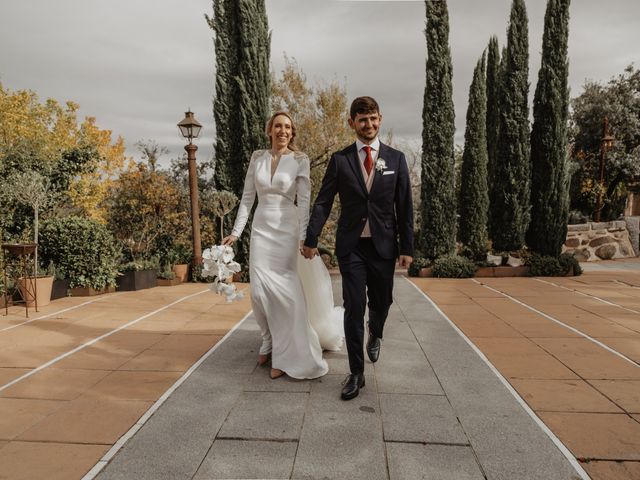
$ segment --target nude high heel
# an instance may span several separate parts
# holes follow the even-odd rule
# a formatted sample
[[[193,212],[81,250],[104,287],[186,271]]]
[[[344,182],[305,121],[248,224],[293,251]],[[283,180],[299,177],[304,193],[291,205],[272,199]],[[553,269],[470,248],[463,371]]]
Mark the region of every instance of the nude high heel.
[[[285,373],[285,372],[279,369],[271,368],[270,375],[271,378],[274,379],[278,378],[284,375]]]

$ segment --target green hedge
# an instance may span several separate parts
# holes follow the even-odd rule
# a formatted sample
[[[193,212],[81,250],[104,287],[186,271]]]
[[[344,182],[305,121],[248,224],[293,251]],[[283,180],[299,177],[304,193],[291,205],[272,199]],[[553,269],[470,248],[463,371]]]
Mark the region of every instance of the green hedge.
[[[109,286],[114,286],[122,251],[114,238],[104,225],[90,219],[73,217],[51,219],[43,222],[41,231],[39,252],[44,263],[52,261],[59,272],[66,278],[70,279],[70,287],[89,287],[99,290]]]
[[[469,278],[473,277],[477,268],[476,264],[469,259],[458,255],[448,255],[438,258],[434,263],[432,273],[433,277],[446,278]]]
[[[582,271],[578,261],[572,254],[564,253],[557,257],[538,254],[539,253],[535,253],[526,261],[530,268],[529,276],[565,276],[571,273],[575,276],[581,275]]]
[[[410,265],[408,269],[408,275],[412,277],[418,277],[421,269],[428,267],[432,264],[429,260],[423,257],[416,257]]]

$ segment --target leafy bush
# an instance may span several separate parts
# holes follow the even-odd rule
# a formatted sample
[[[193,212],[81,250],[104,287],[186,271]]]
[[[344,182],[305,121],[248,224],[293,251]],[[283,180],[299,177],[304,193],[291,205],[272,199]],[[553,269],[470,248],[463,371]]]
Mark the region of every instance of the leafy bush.
[[[558,259],[560,264],[564,271],[565,276],[572,271],[573,275],[577,276],[581,275],[583,271],[578,261],[573,254],[567,252],[560,255]]]
[[[418,277],[421,269],[430,266],[430,261],[423,257],[416,257],[410,265],[408,269],[408,275],[412,277]]]
[[[528,264],[530,268],[529,275],[532,276],[562,276],[565,274],[564,270],[557,257],[549,256],[535,253],[528,259]]]
[[[434,262],[432,275],[435,277],[444,278],[469,278],[474,276],[476,269],[475,263],[467,258],[457,255],[448,255],[439,258]]]
[[[70,280],[70,287],[89,287],[99,290],[109,286],[114,286],[121,256],[121,252],[116,241],[105,226],[93,220],[71,216],[73,217],[51,219],[44,222],[40,237],[40,245],[41,261],[46,262],[53,262],[59,275]]]
[[[581,275],[582,269],[577,259],[571,253],[564,253],[557,257],[543,255],[535,253],[530,256],[527,263],[530,267],[529,276],[565,276],[572,272],[576,276]]]
[[[142,259],[135,261],[125,263],[120,266],[119,270],[122,272],[133,271],[149,270],[153,270],[160,271],[160,263],[158,257],[152,257],[148,259]]]
[[[164,269],[157,274],[157,277],[161,279],[167,280],[171,280],[175,279],[176,275],[175,272],[173,272],[169,266],[166,266],[165,269]]]
[[[569,212],[568,223],[569,225],[580,224],[588,223],[590,221],[589,216],[577,210],[573,210]]]
[[[202,273],[203,269],[203,265],[202,264],[198,264],[191,267],[191,282],[198,283],[209,283],[210,279],[203,277]]]

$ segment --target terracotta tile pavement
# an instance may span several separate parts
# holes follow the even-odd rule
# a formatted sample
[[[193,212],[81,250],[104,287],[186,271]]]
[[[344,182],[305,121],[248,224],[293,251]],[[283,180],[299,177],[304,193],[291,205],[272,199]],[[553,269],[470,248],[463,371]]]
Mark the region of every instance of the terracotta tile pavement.
[[[79,479],[96,464],[96,459],[101,458],[109,449],[111,445],[85,445],[56,443],[22,442],[15,441],[5,445],[0,451],[0,465],[2,465],[5,478],[13,480],[32,480],[36,479],[59,480]]]
[[[538,415],[582,463],[594,480],[629,480],[640,476],[640,366],[628,362],[576,333],[529,309],[470,280],[441,280],[429,278],[411,280],[431,298],[446,298],[446,304],[439,306],[487,357]],[[600,341],[609,347],[638,362],[640,358],[640,315],[577,293],[530,278],[481,278],[482,282]],[[576,291],[598,296],[605,300],[632,308],[640,306],[640,291],[614,281],[620,279],[630,285],[640,285],[640,267],[637,272],[587,272],[580,277],[543,279]],[[507,336],[504,329],[491,317],[496,317],[520,335]],[[485,320],[489,328],[483,332],[480,326]],[[492,293],[491,297],[484,296],[482,289]]]
[[[590,476],[595,479],[620,480],[627,480],[640,479],[640,462],[622,462],[600,461],[590,461],[592,462],[583,463],[582,465]]]
[[[69,480],[81,478],[104,454],[194,362],[215,345],[250,309],[249,297],[235,304],[226,304],[223,297],[207,292],[185,300],[88,346],[0,392],[0,477],[14,480],[39,478]],[[162,287],[136,292],[108,295],[101,301],[0,333],[0,388],[34,368],[95,338],[181,298],[205,290],[203,284],[185,284],[170,288]],[[41,309],[40,315],[85,302],[86,298],[70,297]],[[8,317],[0,317],[0,326],[24,322],[24,313],[14,306]],[[239,289],[248,287],[238,283]]]
[[[640,424],[636,422],[629,416],[624,414],[589,413],[547,412],[540,412],[539,416],[571,451],[579,458],[607,459],[612,460],[640,460]]]

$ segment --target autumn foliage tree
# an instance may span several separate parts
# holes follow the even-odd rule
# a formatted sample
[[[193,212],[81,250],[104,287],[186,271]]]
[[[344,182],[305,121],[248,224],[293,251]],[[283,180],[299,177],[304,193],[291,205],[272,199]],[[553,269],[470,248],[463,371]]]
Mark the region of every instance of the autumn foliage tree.
[[[0,178],[7,178],[18,172],[35,171],[49,180],[51,187],[50,195],[52,199],[43,215],[61,215],[77,213],[104,221],[104,210],[101,206],[106,196],[110,182],[126,162],[124,142],[122,138],[112,139],[112,131],[99,129],[94,118],[88,117],[81,121],[77,117],[78,104],[68,101],[63,105],[53,99],[41,101],[36,93],[30,90],[11,91],[0,84]],[[0,227],[4,239],[17,239],[29,236],[27,219],[33,214],[0,194]]]
[[[328,161],[332,153],[343,148],[354,141],[354,135],[347,122],[349,105],[345,87],[335,79],[327,83],[310,83],[302,69],[294,58],[290,58],[285,54],[284,58],[285,66],[278,76],[272,72],[271,105],[272,111],[284,110],[292,114],[296,127],[296,146],[308,155],[311,163],[310,175],[312,187],[312,200],[316,198]],[[335,226],[340,210],[337,198],[334,207],[320,238],[320,245],[332,249],[335,242]]]
[[[139,164],[122,173],[110,188],[107,214],[108,228],[122,244],[127,260],[135,261],[148,258],[153,255],[156,241],[160,235],[179,236],[182,232],[189,231],[189,221],[186,211],[180,207],[180,191],[165,172],[152,171],[144,164]]]

